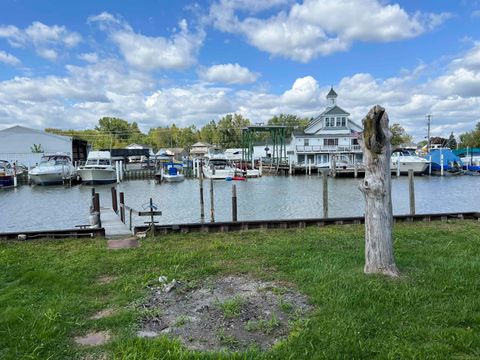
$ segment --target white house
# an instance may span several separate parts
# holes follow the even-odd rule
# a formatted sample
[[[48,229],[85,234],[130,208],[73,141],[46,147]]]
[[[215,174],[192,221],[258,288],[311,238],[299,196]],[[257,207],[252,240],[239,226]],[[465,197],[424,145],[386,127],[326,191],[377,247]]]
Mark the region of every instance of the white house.
[[[62,136],[46,132],[17,125],[15,126],[0,130],[0,159],[21,164],[28,166],[33,166],[40,161],[42,155],[49,153],[65,153],[71,155],[73,161],[78,161],[85,160],[87,155],[87,142],[67,136]]]
[[[362,154],[358,141],[358,133],[362,131],[362,127],[349,118],[349,113],[337,105],[337,95],[332,87],[326,97],[327,101],[327,107],[320,115],[312,120],[303,132],[294,134],[292,136],[290,149],[293,151],[293,159],[296,164],[301,165],[310,163],[314,166],[319,167],[330,167],[333,157],[335,157],[336,164],[343,163],[353,164],[353,162],[361,162]]]

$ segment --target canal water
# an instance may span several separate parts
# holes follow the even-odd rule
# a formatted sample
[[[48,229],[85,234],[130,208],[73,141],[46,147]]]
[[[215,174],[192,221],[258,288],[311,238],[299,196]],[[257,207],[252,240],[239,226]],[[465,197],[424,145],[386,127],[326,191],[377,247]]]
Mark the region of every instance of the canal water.
[[[322,191],[322,177],[314,176],[294,176],[290,177],[272,176],[233,182],[221,181],[214,181],[215,221],[231,221],[231,204],[232,184],[237,184],[238,220],[309,218],[318,218],[323,216]],[[75,228],[75,225],[88,224],[91,190],[91,186],[78,185],[70,188],[61,186],[42,187],[38,186],[22,186],[17,189],[5,190],[0,191],[0,232]],[[200,221],[199,184],[198,179],[188,179],[183,182],[157,184],[152,180],[127,181],[117,186],[117,190],[125,192],[125,204],[137,210],[145,209],[150,197],[164,214],[156,219],[161,224],[191,223]],[[434,177],[424,176],[415,178],[416,213],[427,213],[480,211],[480,177],[470,176],[446,177]],[[358,184],[362,179],[342,178],[328,178],[330,217],[361,216],[364,210],[363,196],[358,189]],[[392,178],[392,194],[394,214],[407,214],[409,210],[408,189],[408,177]],[[111,184],[95,187],[99,193],[102,207],[111,207]],[[204,181],[205,220],[210,222],[210,188],[209,181]],[[149,219],[134,217],[133,222],[138,225]]]

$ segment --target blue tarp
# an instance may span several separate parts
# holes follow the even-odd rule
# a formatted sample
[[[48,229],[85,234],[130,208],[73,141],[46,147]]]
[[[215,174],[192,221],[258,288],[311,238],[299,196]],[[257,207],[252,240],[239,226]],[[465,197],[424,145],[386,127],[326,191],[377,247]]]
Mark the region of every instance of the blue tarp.
[[[440,170],[441,168],[440,163],[441,165],[441,155],[443,155],[444,170],[457,170],[462,168],[463,164],[460,158],[456,155],[449,149],[434,149],[427,155],[427,159],[431,159],[432,165],[432,170]]]

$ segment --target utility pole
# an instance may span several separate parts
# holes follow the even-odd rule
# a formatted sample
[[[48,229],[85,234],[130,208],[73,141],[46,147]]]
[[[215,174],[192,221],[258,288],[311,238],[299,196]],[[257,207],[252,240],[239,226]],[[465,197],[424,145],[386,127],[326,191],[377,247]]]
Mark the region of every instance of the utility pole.
[[[430,151],[430,135],[431,119],[432,115],[431,114],[427,114],[429,115],[426,115],[427,119],[427,153],[431,152]]]

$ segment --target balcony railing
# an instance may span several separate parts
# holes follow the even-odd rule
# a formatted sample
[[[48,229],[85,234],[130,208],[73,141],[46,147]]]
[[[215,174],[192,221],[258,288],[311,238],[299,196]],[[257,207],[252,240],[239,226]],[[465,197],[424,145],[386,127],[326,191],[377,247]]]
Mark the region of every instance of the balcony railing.
[[[306,146],[302,146],[298,145],[297,147],[296,145],[296,151],[299,152],[311,153],[314,152],[354,152],[361,151],[361,149],[360,145],[354,145],[346,146],[338,145],[326,146],[318,145]]]

